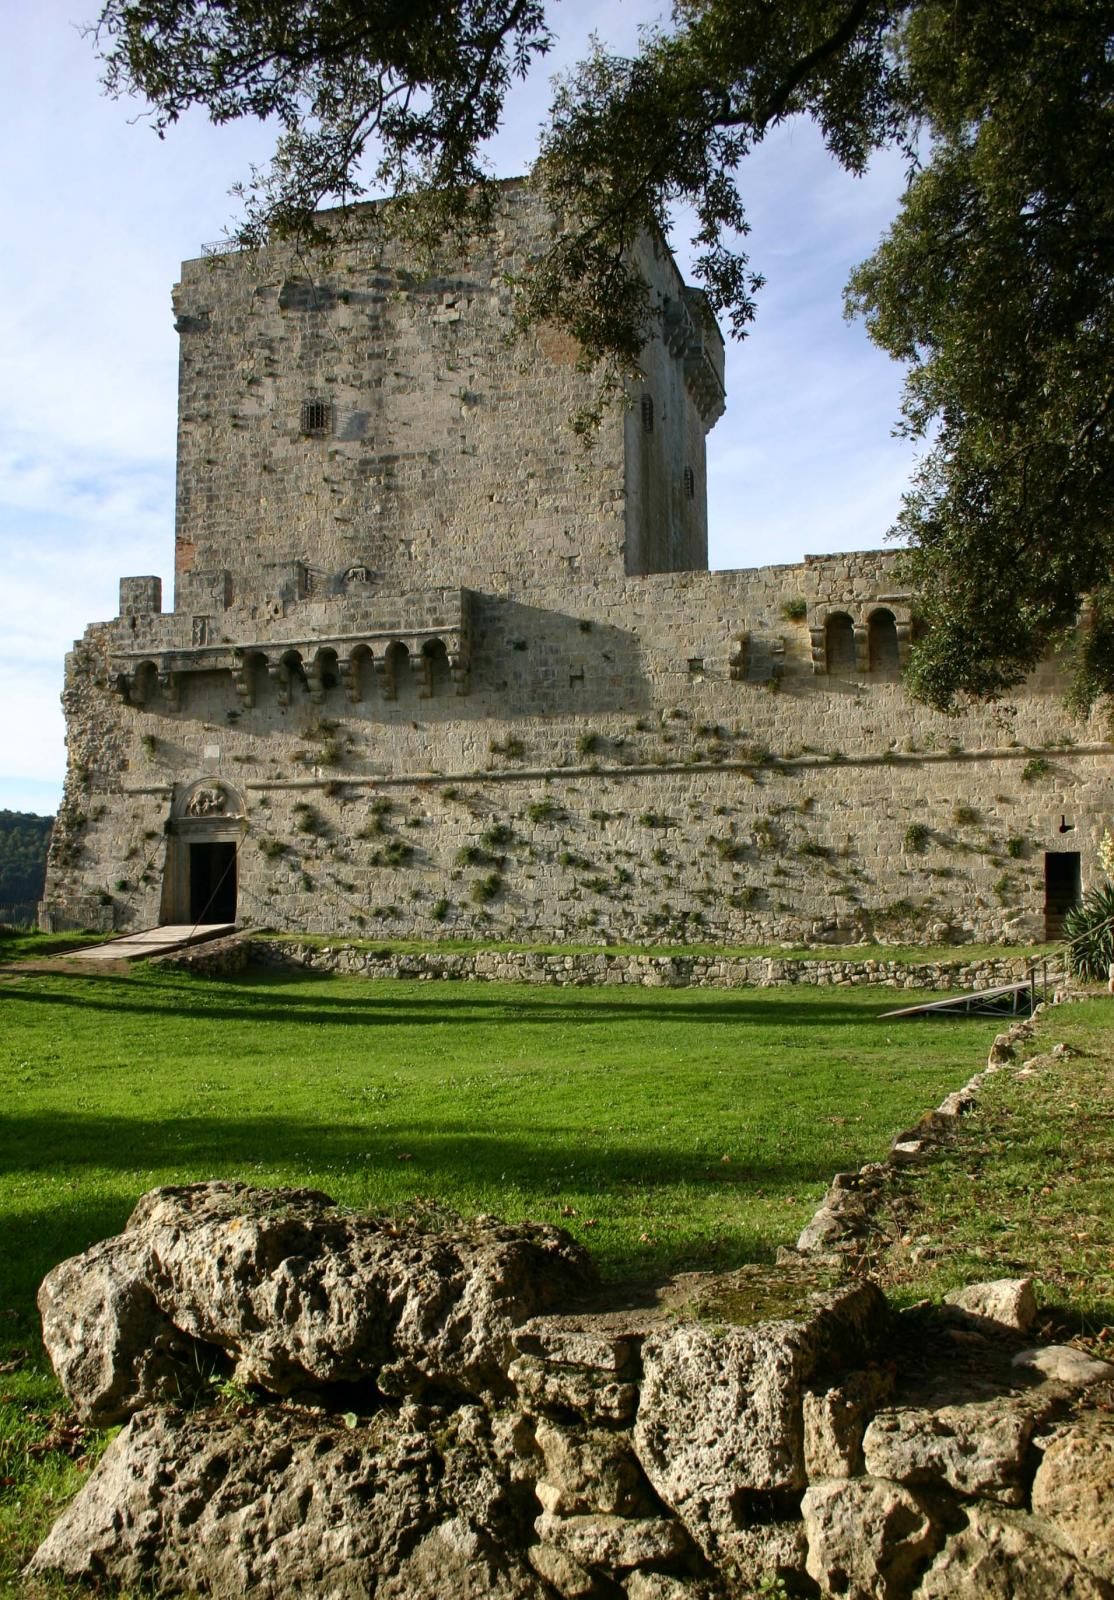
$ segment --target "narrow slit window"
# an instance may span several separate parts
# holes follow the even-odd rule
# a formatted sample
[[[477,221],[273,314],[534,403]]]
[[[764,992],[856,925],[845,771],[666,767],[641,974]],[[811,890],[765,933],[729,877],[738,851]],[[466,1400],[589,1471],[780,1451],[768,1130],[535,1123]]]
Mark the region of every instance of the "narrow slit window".
[[[302,402],[301,415],[301,431],[304,435],[317,436],[324,436],[331,433],[333,416],[331,403],[321,400],[307,400]]]
[[[652,395],[643,395],[641,401],[641,417],[643,432],[648,433],[654,432],[654,401]]]
[[[686,465],[683,470],[683,488],[685,499],[692,500],[695,496],[695,477],[694,472],[691,466]]]

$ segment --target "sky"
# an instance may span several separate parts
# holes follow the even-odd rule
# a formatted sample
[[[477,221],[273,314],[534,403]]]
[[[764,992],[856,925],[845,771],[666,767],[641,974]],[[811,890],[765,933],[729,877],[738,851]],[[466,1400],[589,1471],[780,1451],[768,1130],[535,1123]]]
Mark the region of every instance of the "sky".
[[[180,265],[236,220],[231,186],[270,153],[267,131],[251,123],[215,128],[198,112],[158,139],[136,106],[102,94],[93,47],[81,28],[96,12],[96,0],[5,0],[5,50],[0,62],[0,187],[5,201],[0,270],[0,653],[0,808],[51,814],[60,800],[65,754],[60,696],[64,656],[89,623],[115,616],[120,576],[159,573],[171,605],[177,352],[169,295]],[[741,344],[728,339],[727,410],[708,440],[710,561],[716,569],[798,561],[805,554],[880,546],[895,518],[913,461],[912,446],[893,436],[903,372],[842,316],[842,290],[850,269],[870,252],[896,211],[904,177],[898,157],[879,160],[863,179],[851,178],[830,162],[811,126],[798,121],[776,129],[743,172],[751,264],[767,278],[752,331]],[[639,25],[660,15],[659,0],[562,0],[551,9],[559,44],[530,82],[515,91],[490,156],[495,173],[508,177],[528,170],[548,95],[545,78],[582,55],[593,30],[615,50],[633,49]],[[672,242],[684,270],[688,242],[680,229]]]

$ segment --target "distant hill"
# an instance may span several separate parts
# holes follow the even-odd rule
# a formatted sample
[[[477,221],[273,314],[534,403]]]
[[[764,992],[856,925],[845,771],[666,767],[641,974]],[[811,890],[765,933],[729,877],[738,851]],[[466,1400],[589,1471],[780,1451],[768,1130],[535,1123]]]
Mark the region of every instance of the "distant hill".
[[[38,901],[42,898],[47,853],[53,817],[0,809],[0,923],[26,923],[34,920]]]

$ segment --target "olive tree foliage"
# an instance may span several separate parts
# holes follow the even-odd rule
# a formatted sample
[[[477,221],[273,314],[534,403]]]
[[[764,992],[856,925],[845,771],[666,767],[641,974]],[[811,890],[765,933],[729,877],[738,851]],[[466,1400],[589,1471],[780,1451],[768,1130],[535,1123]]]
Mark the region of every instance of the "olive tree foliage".
[[[864,315],[872,339],[908,366],[901,426],[928,445],[898,520],[909,545],[908,571],[927,627],[915,651],[908,680],[915,694],[944,709],[965,695],[996,700],[1021,681],[1050,646],[1060,644],[1075,670],[1071,699],[1081,710],[1114,691],[1114,477],[1111,436],[1114,419],[1114,57],[1114,8],[1093,0],[1010,0],[993,5],[917,6],[899,36],[899,68],[916,94],[930,140],[928,158],[908,187],[899,216],[874,254],[851,278],[848,307]],[[1088,626],[1074,628],[1083,605]]]
[[[523,76],[552,45],[543,0],[107,0],[89,30],[103,65],[103,86],[113,96],[137,94],[146,100],[160,138],[190,107],[202,107],[217,125],[248,117],[275,124],[274,158],[238,187],[246,212],[236,242],[251,248],[276,235],[322,244],[327,236],[313,220],[318,209],[329,201],[346,207],[373,192],[404,195],[423,190],[439,199],[443,221],[480,221],[492,194],[479,152],[497,128],[512,77]]]
[[[715,310],[743,337],[763,280],[746,253],[745,159],[773,127],[795,115],[813,119],[835,159],[856,174],[885,146],[905,152],[911,178],[896,222],[848,287],[848,312],[863,316],[872,339],[909,367],[901,427],[926,447],[898,524],[927,629],[915,650],[910,682],[920,696],[945,709],[966,696],[1000,698],[1070,629],[1086,595],[1094,621],[1077,656],[1076,697],[1082,706],[1114,691],[1114,577],[1110,500],[1112,184],[1110,172],[1114,0],[675,0],[669,25],[645,32],[633,56],[618,56],[598,41],[585,61],[558,82],[533,175],[553,210],[553,236],[518,285],[522,322],[556,321],[575,335],[606,399],[633,375],[657,314],[630,247],[642,233],[666,232],[678,204],[695,215],[695,271]],[[109,90],[146,96],[160,133],[195,104],[219,122],[247,116],[276,120],[275,160],[245,185],[244,244],[271,234],[319,237],[313,214],[323,201],[353,202],[372,189],[404,198],[377,219],[430,243],[450,231],[483,226],[496,193],[482,157],[514,75],[525,75],[552,44],[544,0],[106,0],[94,30]]]

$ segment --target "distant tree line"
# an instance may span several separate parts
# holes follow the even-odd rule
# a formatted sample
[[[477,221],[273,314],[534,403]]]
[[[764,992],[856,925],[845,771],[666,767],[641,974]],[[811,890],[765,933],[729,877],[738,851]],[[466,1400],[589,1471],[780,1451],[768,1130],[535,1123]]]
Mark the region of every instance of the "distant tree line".
[[[0,809],[0,922],[15,923],[32,921],[43,893],[47,854],[53,817]]]

